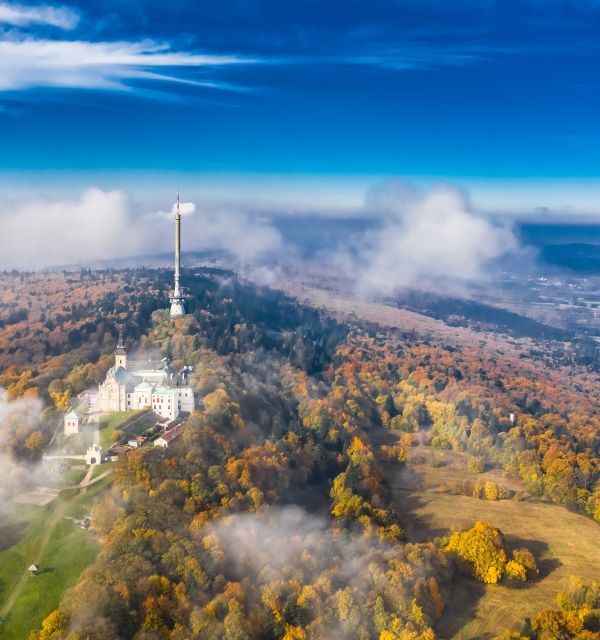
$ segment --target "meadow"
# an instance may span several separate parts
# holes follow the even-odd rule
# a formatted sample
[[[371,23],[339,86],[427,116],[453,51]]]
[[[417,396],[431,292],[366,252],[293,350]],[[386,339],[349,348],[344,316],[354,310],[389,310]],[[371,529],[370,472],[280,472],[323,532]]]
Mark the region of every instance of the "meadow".
[[[562,589],[570,576],[578,576],[586,580],[597,579],[600,560],[599,532],[597,523],[562,506],[534,500],[522,490],[523,500],[511,499],[491,501],[450,493],[445,487],[459,480],[472,482],[480,477],[503,483],[510,489],[520,488],[517,480],[504,478],[497,469],[481,474],[468,473],[463,466],[461,457],[451,452],[434,451],[427,447],[417,447],[416,451],[436,454],[439,466],[413,463],[390,479],[389,484],[394,495],[397,508],[402,511],[410,540],[425,541],[458,530],[468,529],[477,521],[484,521],[502,530],[510,547],[525,547],[534,553],[540,569],[540,578],[519,589],[502,585],[485,585],[461,576],[447,597],[445,613],[437,625],[438,636],[445,640],[489,640],[508,628],[518,627],[524,619],[555,603],[557,592]]]
[[[110,485],[112,479],[107,477],[92,485],[84,495],[70,491],[64,491],[53,501],[44,507],[19,505],[18,509],[3,519],[1,540],[6,541],[0,550],[0,609],[2,621],[0,628],[0,637],[7,640],[24,640],[59,603],[65,591],[76,583],[83,569],[93,563],[99,551],[99,546],[90,532],[81,529],[76,521],[88,514],[96,497]],[[25,571],[31,563],[38,564],[40,571],[37,576],[30,577]]]
[[[146,413],[146,411],[123,411],[104,414],[100,420],[100,445],[105,452],[118,440],[123,437],[123,433],[128,437],[132,437],[141,433],[148,427],[153,418],[146,420],[142,418]]]

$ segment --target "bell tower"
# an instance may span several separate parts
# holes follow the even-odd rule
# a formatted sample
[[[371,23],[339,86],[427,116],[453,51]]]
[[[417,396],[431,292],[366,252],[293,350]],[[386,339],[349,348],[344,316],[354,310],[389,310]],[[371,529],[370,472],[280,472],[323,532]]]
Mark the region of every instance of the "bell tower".
[[[121,329],[119,332],[119,337],[117,347],[115,354],[115,367],[117,368],[121,367],[127,370],[127,353],[124,345],[122,331]]]

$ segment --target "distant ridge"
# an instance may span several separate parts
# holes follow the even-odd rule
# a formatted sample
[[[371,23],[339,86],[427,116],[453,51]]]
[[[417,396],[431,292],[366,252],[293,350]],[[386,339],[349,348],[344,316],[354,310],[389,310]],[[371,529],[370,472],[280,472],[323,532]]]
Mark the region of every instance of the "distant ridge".
[[[541,256],[544,261],[550,265],[565,268],[578,273],[595,274],[600,274],[600,244],[572,243],[570,244],[554,244],[544,246],[541,251]]]

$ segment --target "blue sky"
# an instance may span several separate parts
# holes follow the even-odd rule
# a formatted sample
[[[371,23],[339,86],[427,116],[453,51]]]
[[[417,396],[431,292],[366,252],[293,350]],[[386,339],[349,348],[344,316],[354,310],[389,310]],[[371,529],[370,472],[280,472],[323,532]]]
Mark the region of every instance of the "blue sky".
[[[108,0],[50,5],[0,2],[0,184],[4,193],[19,182],[55,188],[94,184],[144,190],[144,184],[171,186],[188,181],[225,192],[232,183],[242,194],[274,188],[282,197],[301,197],[306,185],[312,185],[314,199],[345,205],[373,180],[390,175],[455,181],[469,189],[488,208],[553,208],[584,213],[593,208],[600,185],[600,3],[596,0],[460,0],[330,1],[258,1]]]

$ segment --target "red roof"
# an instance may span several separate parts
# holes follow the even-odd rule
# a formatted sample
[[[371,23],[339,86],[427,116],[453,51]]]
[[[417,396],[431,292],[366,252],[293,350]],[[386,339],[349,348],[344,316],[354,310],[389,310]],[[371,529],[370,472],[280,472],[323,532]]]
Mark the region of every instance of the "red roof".
[[[178,426],[170,430],[163,433],[161,437],[165,442],[169,443],[173,440],[180,435],[182,428],[181,424]]]

